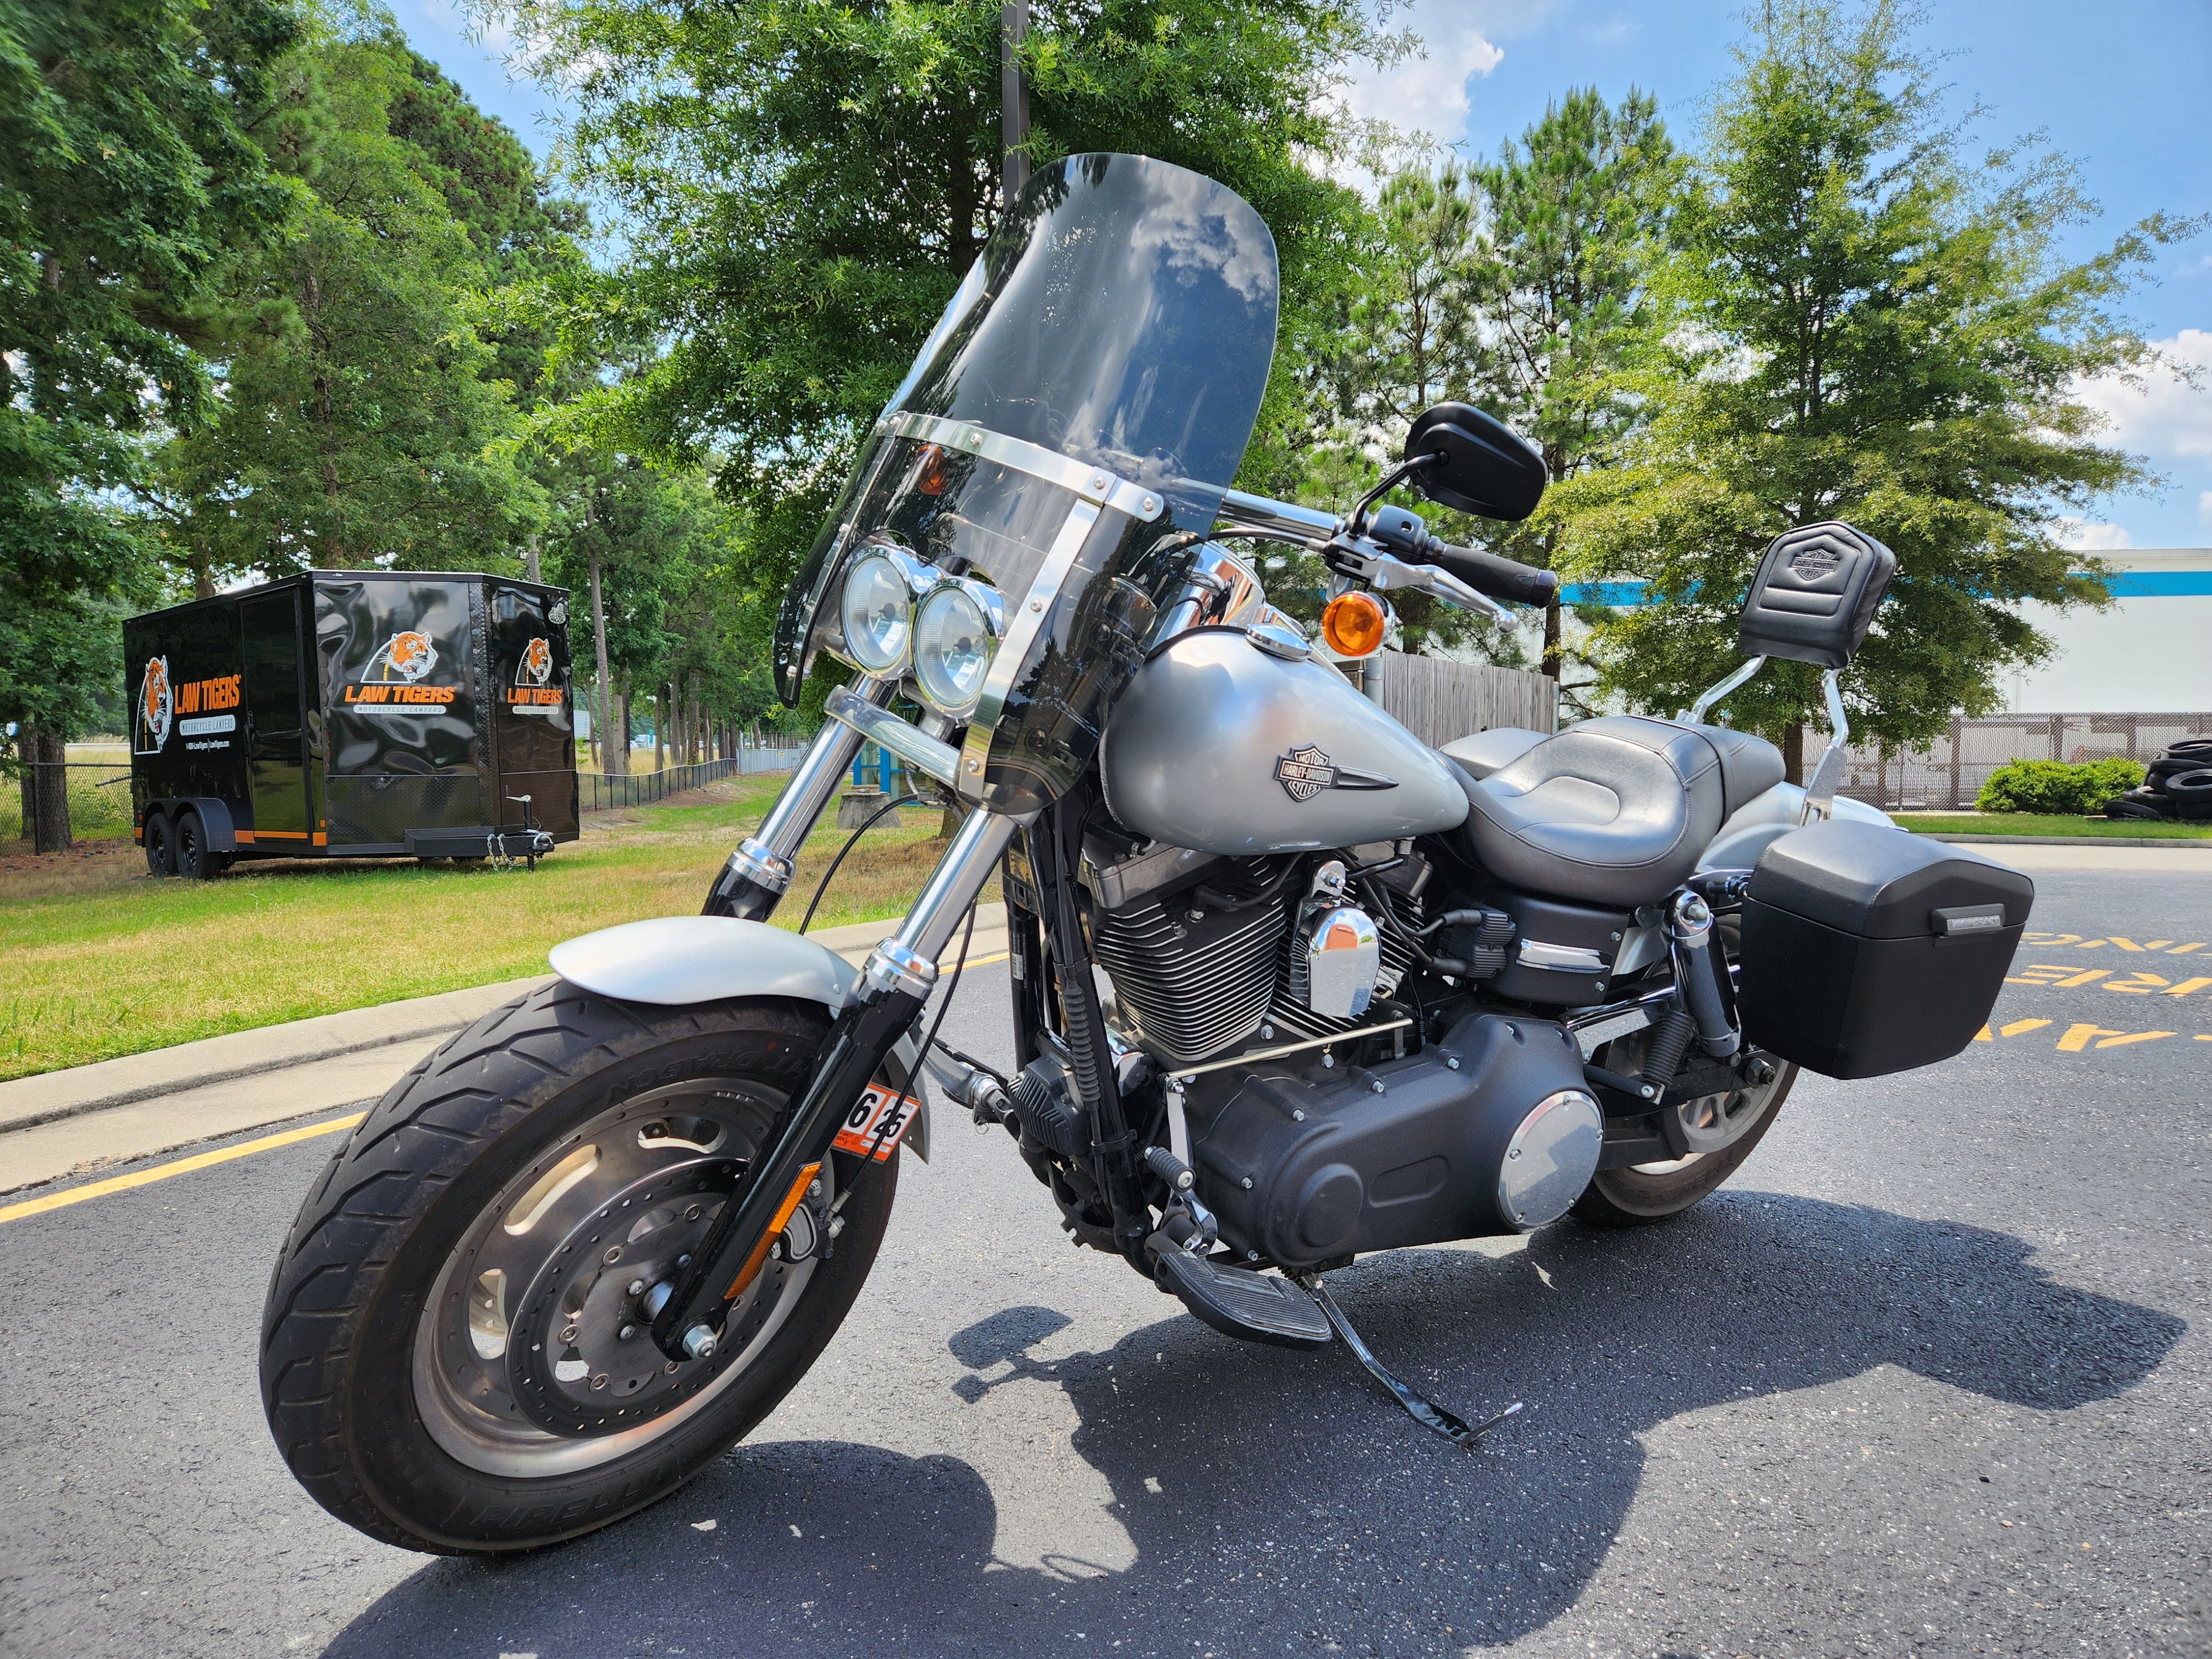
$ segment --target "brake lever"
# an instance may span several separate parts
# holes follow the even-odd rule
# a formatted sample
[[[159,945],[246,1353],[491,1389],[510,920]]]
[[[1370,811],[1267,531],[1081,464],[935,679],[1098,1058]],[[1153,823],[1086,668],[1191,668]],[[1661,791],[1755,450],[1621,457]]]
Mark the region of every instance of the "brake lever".
[[[1378,591],[1415,591],[1498,623],[1511,622],[1512,611],[1436,566],[1410,563],[1386,552],[1367,539],[1341,536],[1332,539],[1322,550],[1323,560],[1335,574],[1364,580]]]

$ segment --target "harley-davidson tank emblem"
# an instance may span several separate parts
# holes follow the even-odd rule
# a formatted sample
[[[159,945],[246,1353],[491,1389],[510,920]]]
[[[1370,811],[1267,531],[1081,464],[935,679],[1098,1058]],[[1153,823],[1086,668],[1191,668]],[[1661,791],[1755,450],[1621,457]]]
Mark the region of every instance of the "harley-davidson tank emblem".
[[[1273,775],[1295,802],[1308,803],[1326,789],[1378,790],[1398,787],[1395,779],[1333,764],[1329,756],[1316,745],[1309,744],[1291,750],[1278,760]]]

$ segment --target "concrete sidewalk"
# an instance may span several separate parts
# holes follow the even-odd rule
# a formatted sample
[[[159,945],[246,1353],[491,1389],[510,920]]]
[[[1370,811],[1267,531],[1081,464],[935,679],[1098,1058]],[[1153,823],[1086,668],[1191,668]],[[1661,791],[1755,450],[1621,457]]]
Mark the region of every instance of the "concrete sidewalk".
[[[447,1036],[550,976],[536,976],[239,1032],[108,1061],[0,1083],[0,1192],[11,1191],[118,1161],[306,1115],[365,1109]],[[809,934],[856,965],[897,924],[878,921]],[[979,908],[969,956],[979,960],[1000,957],[1007,948],[1004,906]],[[941,964],[948,973],[957,959],[957,947]]]

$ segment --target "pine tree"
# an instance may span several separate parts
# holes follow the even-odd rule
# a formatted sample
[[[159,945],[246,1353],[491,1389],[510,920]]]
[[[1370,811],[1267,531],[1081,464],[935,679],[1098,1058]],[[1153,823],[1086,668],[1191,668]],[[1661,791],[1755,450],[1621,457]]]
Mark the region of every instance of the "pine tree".
[[[1638,707],[1671,712],[1732,665],[1736,612],[1759,553],[1790,526],[1842,518],[1882,539],[1899,555],[1897,580],[1844,685],[1855,731],[1895,745],[1925,740],[1951,719],[1996,706],[1998,673],[2050,651],[2016,602],[2097,603],[2104,589],[2059,543],[2059,517],[2144,479],[2139,463],[2099,441],[2098,419],[2075,396],[2078,378],[2142,368],[2150,352],[2111,308],[2156,244],[2191,228],[2160,217],[2143,222],[2099,258],[2070,264],[2057,254],[2057,233],[2089,212],[2063,161],[2002,151],[1970,159],[1958,131],[1937,122],[1929,62],[1911,51],[1900,11],[1886,3],[1847,15],[1820,3],[1774,4],[1764,15],[1720,99],[1679,205],[1650,350],[1608,389],[1642,400],[1648,416],[1619,466],[1571,477],[1553,492],[1565,563],[1579,577],[1647,579],[1650,602],[1601,619],[1592,646],[1604,690]],[[1798,765],[1804,724],[1820,705],[1816,670],[1777,663],[1729,703],[1738,723],[1775,735]]]

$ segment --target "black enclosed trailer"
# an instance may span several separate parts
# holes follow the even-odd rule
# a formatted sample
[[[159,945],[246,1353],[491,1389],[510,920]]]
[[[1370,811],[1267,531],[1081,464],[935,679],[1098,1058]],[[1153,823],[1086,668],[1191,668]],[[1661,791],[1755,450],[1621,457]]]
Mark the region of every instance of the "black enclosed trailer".
[[[240,857],[479,857],[539,854],[578,835],[579,805],[567,591],[492,575],[440,573],[313,572],[131,618],[124,624],[126,679],[132,712],[134,830],[156,872],[213,876]]]

